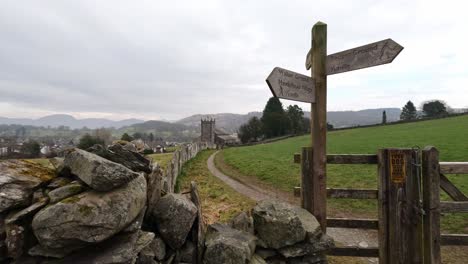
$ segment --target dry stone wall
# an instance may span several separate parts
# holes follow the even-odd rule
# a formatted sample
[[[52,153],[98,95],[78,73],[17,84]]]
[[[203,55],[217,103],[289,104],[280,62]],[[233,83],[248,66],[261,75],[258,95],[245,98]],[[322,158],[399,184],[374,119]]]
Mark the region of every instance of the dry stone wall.
[[[179,173],[184,163],[196,156],[198,152],[212,146],[200,143],[183,145],[175,152],[169,165],[165,170],[133,151],[128,146],[114,145],[107,148],[96,146],[87,151],[76,149],[69,151],[62,160],[58,159],[54,161],[56,172],[38,166],[26,161],[6,161],[0,163],[0,263],[55,264],[68,263],[105,264],[116,263],[129,264],[246,263],[326,263],[324,252],[332,245],[332,241],[322,234],[315,218],[305,210],[276,201],[262,201],[251,212],[238,215],[230,224],[216,224],[209,226],[207,232],[203,223],[201,203],[196,183],[192,182],[189,194],[174,194],[174,187]]]

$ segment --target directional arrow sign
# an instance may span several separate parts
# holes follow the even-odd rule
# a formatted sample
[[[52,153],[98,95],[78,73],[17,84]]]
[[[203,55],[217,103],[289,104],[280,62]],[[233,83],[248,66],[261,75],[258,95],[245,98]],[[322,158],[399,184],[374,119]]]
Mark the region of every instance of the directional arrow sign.
[[[313,103],[315,102],[315,84],[312,78],[305,75],[277,67],[276,66],[266,80],[269,87],[275,97],[297,101]]]
[[[345,72],[391,63],[403,49],[403,47],[391,39],[387,39],[381,41],[355,48],[333,54],[327,56],[327,64],[326,69],[327,75],[330,75]],[[306,68],[310,70],[311,64],[311,52],[309,51],[306,61]]]

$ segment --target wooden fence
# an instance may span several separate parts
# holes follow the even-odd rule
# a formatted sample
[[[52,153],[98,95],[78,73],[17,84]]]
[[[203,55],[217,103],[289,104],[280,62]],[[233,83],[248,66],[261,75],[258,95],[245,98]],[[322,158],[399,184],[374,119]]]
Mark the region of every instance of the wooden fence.
[[[440,247],[451,245],[468,245],[468,234],[440,234],[440,217],[445,213],[457,213],[468,212],[468,198],[444,175],[449,174],[468,174],[468,162],[439,162],[439,154],[437,149],[433,147],[426,147],[422,152],[423,165],[422,169],[423,181],[423,207],[425,212],[424,219],[424,263],[430,264],[437,263],[441,263]],[[440,189],[446,192],[453,201],[440,201]]]
[[[423,263],[430,264],[441,263],[440,250],[440,245],[468,245],[468,234],[440,234],[440,216],[446,213],[468,212],[468,198],[444,175],[449,174],[468,174],[468,162],[439,162],[438,151],[433,147],[427,147],[422,151],[415,149],[380,149],[377,155],[327,155],[327,164],[376,164],[378,172],[378,189],[354,189],[326,188],[326,179],[320,179],[311,174],[312,148],[307,147],[302,149],[302,154],[294,154],[294,161],[301,164],[302,184],[294,190],[296,195],[300,195],[303,208],[307,209],[315,215],[325,231],[327,227],[370,229],[378,230],[379,242],[377,247],[362,248],[358,247],[336,247],[328,254],[338,256],[379,257],[379,263]],[[378,199],[378,219],[326,218],[326,198],[353,199]],[[440,189],[444,190],[454,201],[440,201]]]
[[[301,187],[296,187],[294,191],[296,196],[301,196],[302,206],[310,211],[314,210],[314,206],[320,203],[325,205],[323,200],[313,202],[310,198],[317,200],[317,195],[314,197],[311,193],[318,193],[318,188],[313,188],[318,186],[322,183],[316,179],[307,176],[310,170],[310,165],[312,158],[312,148],[308,147],[303,147],[302,154],[295,154],[294,159],[295,163],[301,163],[302,177],[302,182]],[[379,230],[379,219],[363,219],[341,218],[327,218],[326,215],[318,215],[314,214],[322,225],[322,228],[330,227],[341,228],[354,228]],[[379,194],[377,189],[326,188],[326,198],[351,199],[378,199]],[[379,247],[370,247],[366,248],[349,246],[342,246],[333,248],[328,255],[341,256],[370,257],[379,257]],[[377,155],[327,155],[327,164],[378,164],[378,159]],[[326,212],[326,210],[318,210],[322,212]]]

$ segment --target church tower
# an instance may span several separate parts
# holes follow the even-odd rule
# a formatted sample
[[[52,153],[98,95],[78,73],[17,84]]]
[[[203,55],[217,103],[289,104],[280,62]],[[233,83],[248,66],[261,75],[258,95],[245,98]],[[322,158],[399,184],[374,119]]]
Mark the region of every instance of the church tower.
[[[214,144],[215,140],[215,120],[213,119],[208,118],[206,119],[201,119],[201,142],[205,142],[209,143]]]

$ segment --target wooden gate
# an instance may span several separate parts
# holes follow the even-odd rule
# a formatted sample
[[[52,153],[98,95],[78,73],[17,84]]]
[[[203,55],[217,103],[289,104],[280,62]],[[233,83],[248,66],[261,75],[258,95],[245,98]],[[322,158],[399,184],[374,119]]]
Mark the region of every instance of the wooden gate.
[[[444,174],[454,173],[459,174],[468,173],[468,163],[459,162],[455,163],[443,162],[439,163],[437,150],[432,147],[425,148],[422,152],[418,149],[380,149],[376,155],[349,154],[327,155],[327,164],[376,164],[378,172],[378,189],[348,189],[326,188],[326,180],[316,177],[312,173],[312,148],[308,147],[302,149],[302,154],[295,154],[294,161],[301,164],[302,184],[294,192],[300,193],[302,206],[315,215],[325,231],[327,227],[370,229],[378,229],[379,241],[378,247],[363,248],[355,247],[336,247],[328,254],[336,256],[379,257],[379,263],[440,263],[440,245],[468,245],[468,235],[460,234],[446,234],[440,235],[440,212],[468,212],[468,198],[462,193],[446,178]],[[326,218],[326,198],[371,199],[378,199],[378,219]],[[439,186],[452,198],[456,202],[441,202],[439,196]],[[327,196],[322,195],[325,188]]]
[[[455,213],[468,212],[468,199],[444,174],[468,174],[468,162],[439,162],[439,153],[437,149],[433,147],[426,147],[422,152],[423,168],[422,166],[423,184],[423,199],[425,215],[424,216],[424,264],[436,264],[441,263],[440,247],[446,245],[468,245],[468,234],[440,234],[440,218],[442,213]],[[444,190],[453,201],[440,201],[440,189]]]

